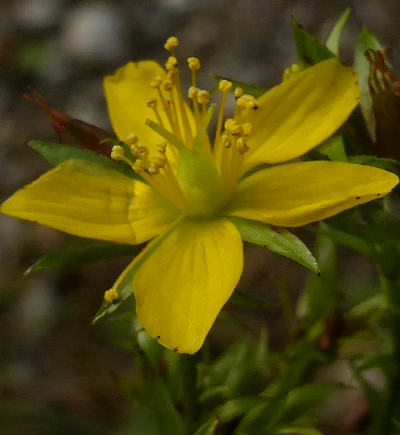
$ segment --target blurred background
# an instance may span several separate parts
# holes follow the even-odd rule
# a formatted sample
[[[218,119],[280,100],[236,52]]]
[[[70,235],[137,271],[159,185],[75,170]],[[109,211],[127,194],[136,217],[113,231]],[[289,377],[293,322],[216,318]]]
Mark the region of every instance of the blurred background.
[[[333,0],[326,2],[315,0],[159,0],[113,1],[21,0],[1,1],[0,20],[0,202],[5,200],[16,190],[37,177],[49,168],[48,164],[26,144],[31,139],[58,141],[45,114],[22,98],[26,89],[31,86],[46,97],[50,105],[74,117],[111,131],[102,89],[102,78],[130,60],[155,59],[163,63],[167,57],[162,45],[169,35],[179,36],[181,43],[178,54],[181,58],[197,56],[201,61],[200,87],[211,88],[210,72],[269,88],[279,82],[283,69],[296,61],[290,21],[292,14],[311,33],[324,41],[336,20],[347,6],[352,8],[352,15],[343,35],[342,58],[350,64],[355,43],[363,25],[368,26],[395,53],[393,64],[399,66],[400,39],[398,31],[400,4],[398,0]],[[0,408],[1,433],[5,435],[34,434],[122,434],[132,415],[131,406],[119,392],[115,376],[136,377],[133,354],[112,343],[113,327],[106,322],[92,326],[91,321],[102,301],[104,291],[109,288],[129,258],[64,270],[46,271],[24,276],[23,272],[44,253],[74,246],[85,246],[88,242],[33,224],[20,221],[0,215]],[[282,286],[295,298],[304,287],[307,273],[301,266],[260,248],[246,247],[245,271],[239,286],[273,304],[279,302]],[[232,308],[231,312],[250,325],[255,335],[262,327],[273,332],[272,348],[278,348],[285,329],[281,309],[272,307],[268,312]],[[375,280],[374,270],[369,261],[343,250],[340,256],[339,270],[342,276],[343,291]],[[212,330],[209,340],[212,354],[217,354],[241,335],[241,329],[222,318]],[[297,232],[313,251],[313,237],[307,232]]]

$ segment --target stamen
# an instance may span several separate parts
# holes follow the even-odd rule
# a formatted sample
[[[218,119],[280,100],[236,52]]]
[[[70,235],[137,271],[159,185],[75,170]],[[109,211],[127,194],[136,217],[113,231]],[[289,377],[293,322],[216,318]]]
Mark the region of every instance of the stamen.
[[[164,47],[167,51],[171,52],[174,57],[175,53],[175,48],[179,45],[179,41],[177,37],[171,36],[173,37],[169,37],[164,45]]]
[[[197,129],[199,128],[200,120],[200,114],[198,104],[197,97],[199,90],[199,89],[193,86],[191,86],[188,91],[188,96],[193,102],[193,106],[196,123]]]
[[[208,91],[204,90],[199,90],[198,94],[197,95],[197,100],[202,106],[202,113],[204,116],[207,110],[207,104],[209,103],[210,99],[210,94]]]
[[[224,113],[227,93],[231,92],[232,86],[232,82],[231,82],[227,80],[221,80],[219,83],[219,90],[221,91],[222,95],[219,110],[216,132],[214,143],[214,148],[218,146],[217,145],[220,140],[220,136],[221,132]]]
[[[175,100],[173,90],[174,88],[172,79],[168,79],[163,82],[163,89],[168,92],[169,92],[170,95],[169,106],[171,114],[171,119],[173,123],[172,129],[176,135],[180,138],[182,138],[182,135],[179,121],[178,117],[177,106],[175,102]]]
[[[147,102],[147,106],[150,108],[152,108],[159,124],[163,126],[164,128],[164,124],[157,109],[157,101],[156,99],[152,99]]]
[[[234,92],[234,96],[236,99],[241,97],[244,93],[243,89],[239,87],[236,87],[235,91]]]
[[[180,111],[181,119],[185,136],[185,139],[188,146],[191,146],[193,139],[191,130],[186,111],[184,99],[179,75],[180,75],[179,69],[177,67],[177,60],[174,56],[170,56],[166,64],[166,67],[168,71],[168,77],[173,81],[176,90],[178,103]]]

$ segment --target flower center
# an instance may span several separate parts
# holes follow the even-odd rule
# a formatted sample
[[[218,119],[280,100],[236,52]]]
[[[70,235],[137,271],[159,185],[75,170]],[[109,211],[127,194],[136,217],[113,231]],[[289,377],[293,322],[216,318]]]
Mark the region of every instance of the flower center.
[[[164,46],[170,54],[166,63],[166,72],[164,77],[158,76],[154,77],[149,84],[155,91],[154,98],[146,103],[153,111],[155,120],[146,120],[146,124],[163,138],[163,142],[149,149],[141,145],[139,139],[133,134],[128,137],[127,144],[114,146],[111,157],[116,160],[124,160],[145,180],[188,215],[207,216],[217,213],[230,199],[242,174],[243,159],[249,150],[247,139],[252,130],[251,117],[257,106],[255,98],[244,93],[240,87],[235,87],[229,80],[221,80],[218,87],[221,95],[214,139],[212,145],[207,132],[216,108],[215,104],[210,104],[210,92],[197,88],[197,72],[201,66],[197,58],[191,57],[187,60],[191,75],[191,84],[188,93],[192,108],[185,102],[180,79],[180,71],[174,49],[179,45],[178,38],[170,37]],[[233,117],[224,121],[227,96],[232,90],[236,101]],[[124,150],[127,145],[136,160],[129,159]]]

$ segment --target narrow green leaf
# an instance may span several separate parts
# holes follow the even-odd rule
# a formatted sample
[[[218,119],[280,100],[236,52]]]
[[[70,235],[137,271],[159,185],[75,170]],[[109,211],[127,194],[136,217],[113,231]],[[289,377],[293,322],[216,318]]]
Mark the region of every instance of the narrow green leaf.
[[[348,160],[345,150],[342,135],[335,135],[329,139],[317,148],[317,151],[323,155],[327,156],[330,160],[334,161],[343,162],[347,162]]]
[[[116,310],[125,300],[133,294],[132,285],[132,281],[135,274],[147,258],[149,258],[162,242],[170,233],[171,229],[163,235],[153,240],[149,243],[141,254],[141,258],[136,262],[134,261],[126,268],[124,277],[119,284],[116,289],[119,295],[119,299],[110,304],[104,301],[102,305],[96,314],[92,322],[94,324],[105,316],[110,314]]]
[[[29,142],[29,144],[33,149],[39,153],[52,165],[56,166],[67,160],[74,159],[78,159],[88,161],[96,164],[104,168],[114,170],[122,173],[132,178],[140,178],[126,163],[122,162],[118,163],[102,155],[87,149],[83,149],[67,145],[34,140]]]
[[[285,229],[274,230],[271,226],[255,221],[230,216],[230,220],[235,224],[243,239],[245,241],[262,246],[276,253],[289,258],[295,261],[316,273],[319,273],[318,265],[316,260],[304,243],[294,235]]]
[[[377,50],[381,50],[382,46],[377,39],[368,28],[364,27],[360,35],[355,49],[354,66],[359,76],[360,94],[361,100],[360,105],[366,124],[369,133],[372,139],[375,140],[375,118],[372,105],[372,99],[370,93],[368,81],[370,69],[370,65],[365,55],[366,50],[370,49]]]
[[[323,435],[321,432],[313,428],[293,427],[286,427],[281,429],[280,429],[275,433],[277,434],[298,435]]]
[[[199,429],[193,434],[196,435],[212,435],[214,434],[216,429],[219,422],[219,421],[217,417],[212,417],[212,418],[208,420],[203,424],[199,427]]]
[[[330,58],[335,57],[335,54],[330,51],[324,44],[318,41],[315,37],[310,34],[292,17],[292,27],[293,35],[300,66],[305,68]]]
[[[326,47],[333,53],[337,56],[339,56],[339,47],[341,35],[344,28],[351,14],[351,9],[348,7],[340,17],[334,26],[326,42]]]
[[[216,410],[217,415],[222,422],[227,422],[244,414],[248,411],[252,409],[256,406],[261,404],[266,401],[266,398],[261,396],[254,396],[252,397],[242,397],[230,400]]]
[[[247,84],[243,82],[235,80],[222,76],[221,76],[214,74],[210,74],[213,79],[217,81],[218,84],[221,80],[228,80],[232,82],[233,86],[232,88],[233,92],[234,92],[237,87],[240,87],[244,92],[246,94],[254,96],[256,98],[258,98],[264,94],[267,90],[264,88],[258,86]]]
[[[131,393],[131,398],[137,405],[146,409],[151,413],[153,421],[156,423],[159,434],[168,435],[183,435],[185,432],[182,418],[175,408],[171,397],[165,384],[161,378],[157,378],[148,380],[139,388],[134,389]]]
[[[80,266],[85,264],[89,264],[104,260],[121,257],[127,255],[134,256],[138,254],[142,247],[141,245],[114,245],[105,243],[93,246],[76,248],[58,252],[47,253],[26,270],[26,275],[39,270],[63,268],[64,267]]]
[[[268,303],[263,301],[251,294],[247,292],[243,292],[239,290],[235,290],[231,297],[230,296],[229,302],[233,304],[238,305],[255,308],[263,308],[276,307],[279,305]]]

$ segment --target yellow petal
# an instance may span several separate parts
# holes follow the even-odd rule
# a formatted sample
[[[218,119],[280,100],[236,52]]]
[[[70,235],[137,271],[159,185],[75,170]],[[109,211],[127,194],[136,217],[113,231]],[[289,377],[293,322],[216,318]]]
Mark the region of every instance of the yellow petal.
[[[314,162],[302,162],[278,166],[262,170],[242,180],[239,184],[236,194],[228,208],[227,213],[232,215],[260,221],[274,225],[291,227],[304,225],[308,223],[326,218],[352,207],[383,196],[390,192],[399,181],[397,176],[389,172],[377,168],[355,164],[321,161]]]
[[[257,100],[258,108],[254,113],[252,133],[248,142],[250,150],[246,155],[245,170],[264,163],[277,163],[293,159],[305,153],[323,141],[336,131],[348,117],[359,101],[359,90],[356,73],[353,69],[342,66],[338,60],[330,59],[296,74],[281,84],[273,88]]]
[[[88,162],[77,160],[70,160],[48,172],[31,184],[18,191],[2,205],[1,212],[8,215],[36,222],[74,235],[123,243],[141,243],[164,231],[177,216],[176,208],[149,186],[141,181],[134,180],[116,171],[104,169]]]
[[[141,61],[136,63],[130,62],[116,71],[114,75],[105,77],[104,82],[104,88],[111,122],[114,130],[120,140],[125,141],[127,137],[130,133],[135,133],[139,138],[140,142],[150,148],[160,142],[161,137],[144,124],[147,118],[159,123],[153,110],[147,106],[147,101],[158,98],[157,109],[163,123],[169,129],[169,124],[163,108],[158,96],[157,90],[150,87],[150,82],[154,77],[159,76],[163,79],[167,78],[163,68],[156,61]],[[190,109],[185,105],[187,114],[193,131],[195,125],[193,115]],[[166,99],[169,93],[164,92]]]
[[[142,325],[150,335],[158,339],[160,343],[170,349],[183,353],[195,353],[201,346],[217,315],[232,293],[241,275],[243,263],[243,254],[241,237],[233,224],[223,218],[216,220],[186,220],[180,223],[138,270],[133,280],[133,286],[136,302],[136,308],[139,320]]]

